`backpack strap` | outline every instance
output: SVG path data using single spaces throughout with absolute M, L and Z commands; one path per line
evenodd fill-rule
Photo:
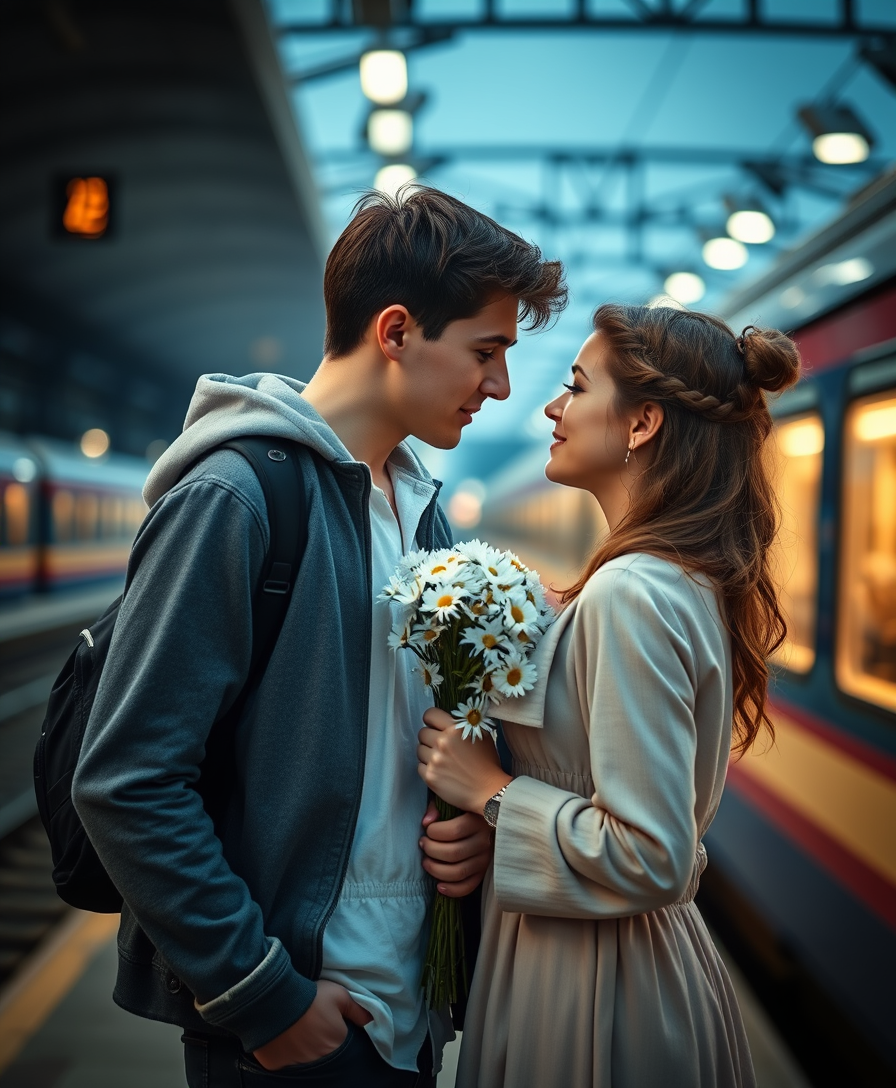
M 216 448 L 233 449 L 248 461 L 257 476 L 265 497 L 270 533 L 269 547 L 253 602 L 253 634 L 251 664 L 245 689 L 251 689 L 260 678 L 280 631 L 307 542 L 307 499 L 295 443 L 289 440 L 268 438 L 261 436 L 247 436 L 233 439 Z

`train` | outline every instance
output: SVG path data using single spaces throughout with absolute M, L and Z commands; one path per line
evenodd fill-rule
M 96 458 L 87 457 L 73 444 L 49 438 L 0 434 L 0 600 L 35 592 L 51 592 L 117 577 L 124 574 L 132 542 L 147 510 L 141 493 L 150 465 L 142 458 L 112 453 Z
M 857 194 L 834 221 L 777 260 L 771 270 L 730 298 L 722 314 L 738 333 L 747 324 L 785 328 L 800 346 L 806 374 L 795 388 L 769 400 L 775 423 L 773 449 L 782 522 L 775 556 L 789 628 L 787 642 L 773 660 L 769 704 L 777 739 L 729 765 L 728 787 L 706 842 L 710 861 L 698 901 L 733 953 L 815 1085 L 896 1085 L 896 277 L 896 171 Z M 593 499 L 550 484 L 543 477 L 544 447 L 526 453 L 491 479 L 477 534 L 517 553 L 560 587 L 572 582 L 604 527 Z

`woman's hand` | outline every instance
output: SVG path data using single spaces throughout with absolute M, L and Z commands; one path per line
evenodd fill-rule
M 481 814 L 487 800 L 513 779 L 501 769 L 496 747 L 490 741 L 472 742 L 463 740 L 455 722 L 447 712 L 433 708 L 424 712 L 423 719 L 426 725 L 418 734 L 418 772 L 429 787 L 445 801 L 473 813 Z

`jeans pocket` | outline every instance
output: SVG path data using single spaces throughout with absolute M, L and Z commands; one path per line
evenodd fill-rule
M 317 1072 L 322 1072 L 338 1062 L 350 1049 L 359 1029 L 347 1022 L 347 1033 L 345 1039 L 332 1051 L 310 1062 L 294 1064 L 275 1070 L 267 1070 L 250 1054 L 241 1054 L 239 1064 L 244 1088 L 255 1088 L 273 1082 L 301 1084 L 312 1083 Z
M 188 1088 L 209 1088 L 209 1062 L 208 1045 L 207 1040 L 185 1033 L 181 1036 L 184 1047 L 185 1076 Z

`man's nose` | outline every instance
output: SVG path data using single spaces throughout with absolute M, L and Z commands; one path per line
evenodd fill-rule
M 510 382 L 505 360 L 495 360 L 489 365 L 480 387 L 485 396 L 500 400 L 506 399 L 510 394 Z

